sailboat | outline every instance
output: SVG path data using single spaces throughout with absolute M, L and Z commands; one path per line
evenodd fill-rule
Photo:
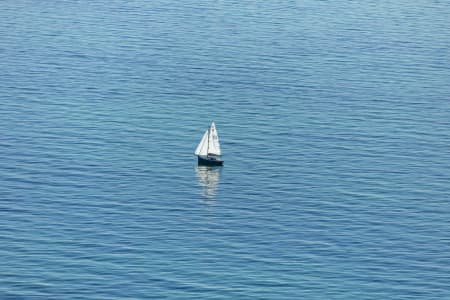
M 219 166 L 223 165 L 224 161 L 220 159 L 221 152 L 218 134 L 216 127 L 213 121 L 210 126 L 206 131 L 203 136 L 194 153 L 198 156 L 198 164 L 201 165 Z

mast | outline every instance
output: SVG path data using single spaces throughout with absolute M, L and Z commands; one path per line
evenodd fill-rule
M 211 127 L 209 127 L 208 130 L 208 138 L 207 151 L 207 155 L 206 153 L 207 157 L 209 153 L 209 147 L 210 133 Z

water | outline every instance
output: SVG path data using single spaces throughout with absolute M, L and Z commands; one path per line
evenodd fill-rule
M 3 1 L 0 11 L 0 299 L 450 299 L 450 150 L 450 9 L 444 1 L 264 1 L 103 1 L 23 1 Z M 198 168 L 192 152 L 212 119 L 218 126 L 225 162 L 224 168 Z

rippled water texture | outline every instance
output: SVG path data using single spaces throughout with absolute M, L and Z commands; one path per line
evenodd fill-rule
M 0 299 L 450 299 L 450 64 L 450 5 L 444 1 L 177 1 L 25 1 L 3 1 L 0 6 Z M 197 167 L 193 151 L 211 120 L 216 122 L 226 165 L 221 168 Z

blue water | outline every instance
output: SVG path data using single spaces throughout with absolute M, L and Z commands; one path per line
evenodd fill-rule
M 416 299 L 450 299 L 450 5 L 445 1 L 191 1 L 105 1 L 59 1 L 7 0 L 1 2 L 0 17 L 0 299 Z M 224 168 L 198 168 L 193 151 L 211 120 L 217 124 L 225 160 Z

